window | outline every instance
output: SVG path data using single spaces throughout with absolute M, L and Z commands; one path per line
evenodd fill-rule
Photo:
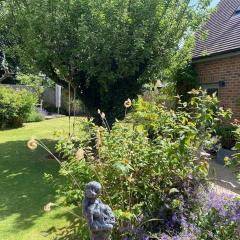
M 216 93 L 216 96 L 218 96 L 219 87 L 219 83 L 209 83 L 205 84 L 201 84 L 203 85 L 201 87 L 208 92 L 207 93 L 207 94 L 212 95 L 214 93 Z
M 240 15 L 240 5 L 236 10 L 234 14 L 235 15 Z
M 208 96 L 209 95 L 213 95 L 215 92 L 217 97 L 218 95 L 218 88 L 208 88 L 207 91 Z

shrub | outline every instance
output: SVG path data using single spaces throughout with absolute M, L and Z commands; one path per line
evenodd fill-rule
M 1 85 L 0 90 L 0 127 L 17 127 L 21 126 L 24 121 L 26 121 L 29 115 L 32 111 L 37 100 L 35 96 L 33 94 L 26 90 L 16 90 L 6 87 L 2 87 Z
M 27 119 L 26 122 L 40 122 L 45 120 L 45 117 L 43 113 L 35 109 L 30 113 L 30 114 Z
M 199 83 L 196 69 L 191 65 L 187 65 L 182 68 L 178 69 L 178 70 L 173 77 L 173 79 L 176 84 L 176 91 L 178 95 L 182 96 L 182 98 L 184 101 L 188 101 L 190 97 L 191 96 L 187 93 L 192 90 L 191 89 L 195 88 L 200 87 L 200 83 Z
M 222 125 L 224 126 L 220 126 L 217 130 L 217 134 L 221 137 L 221 143 L 222 147 L 227 149 L 231 149 L 235 146 L 236 142 L 236 137 L 234 132 L 236 129 L 237 128 L 233 125 Z
M 140 97 L 133 105 L 133 109 L 123 121 L 116 122 L 110 131 L 104 113 L 100 112 L 105 128 L 96 126 L 92 120 L 83 122 L 84 133 L 68 138 L 62 137 L 55 149 L 61 154 L 65 160 L 61 165 L 60 174 L 66 177 L 67 181 L 59 187 L 58 193 L 64 197 L 66 204 L 74 204 L 78 206 L 83 197 L 85 184 L 92 180 L 98 180 L 103 186 L 102 199 L 110 205 L 114 210 L 118 220 L 117 228 L 114 233 L 114 239 L 128 238 L 133 239 L 139 239 L 139 232 L 143 231 L 152 234 L 158 234 L 171 231 L 175 234 L 182 231 L 181 219 L 188 219 L 198 205 L 197 198 L 199 186 L 207 186 L 208 164 L 208 155 L 206 151 L 216 142 L 215 136 L 217 126 L 221 120 L 228 116 L 228 112 L 224 112 L 222 108 L 218 108 L 218 99 L 214 96 L 209 96 L 201 90 L 193 90 L 190 104 L 179 102 L 176 111 L 167 109 L 162 103 L 154 100 L 147 101 Z M 131 100 L 125 105 L 127 111 L 131 104 Z M 82 239 L 87 239 L 86 235 L 79 233 Z M 75 180 L 71 181 L 73 176 Z
M 194 33 L 208 17 L 210 1 L 193 1 L 187 0 L 175 1 L 156 0 L 149 1 L 137 0 L 133 1 L 107 0 L 98 1 L 94 0 L 56 1 L 51 1 L 51 7 L 49 7 L 49 0 L 42 0 L 41 6 L 34 0 L 22 1 L 19 7 L 19 0 L 4 1 L 0 22 L 2 29 L 8 29 L 4 35 L 4 42 L 14 42 L 8 52 L 17 55 L 23 66 L 31 66 L 33 70 L 40 70 L 57 83 L 65 86 L 69 83 L 78 89 L 78 96 L 91 112 L 101 107 L 107 112 L 111 114 L 113 120 L 124 114 L 119 107 L 126 97 L 135 97 L 139 92 L 143 83 L 147 83 L 149 79 L 159 77 L 163 71 L 169 72 L 183 65 L 191 59 Z M 18 31 L 23 27 L 24 31 Z M 53 28 L 52 22 L 56 23 Z M 28 9 L 35 9 L 29 12 Z M 14 18 L 11 16 L 14 11 Z M 55 13 L 51 13 L 53 8 Z
M 236 139 L 236 143 L 233 149 L 236 150 L 236 154 L 233 155 L 233 158 L 226 158 L 224 159 L 227 166 L 231 166 L 235 171 L 238 175 L 238 179 L 240 183 L 240 125 L 238 120 L 234 125 L 234 127 L 237 129 L 232 133 L 235 135 Z

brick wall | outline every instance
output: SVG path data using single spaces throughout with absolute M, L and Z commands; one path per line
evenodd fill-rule
M 219 87 L 219 98 L 221 105 L 225 108 L 231 108 L 234 113 L 234 117 L 240 119 L 240 56 L 233 56 L 235 57 L 230 57 L 222 59 L 213 60 L 195 64 L 196 69 L 198 73 L 198 76 L 200 83 L 204 84 L 208 83 L 212 83 L 220 81 L 225 81 L 225 87 Z

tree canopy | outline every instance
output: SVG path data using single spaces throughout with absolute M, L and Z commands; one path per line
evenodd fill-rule
M 4 37 L 14 43 L 12 47 L 4 46 L 6 53 L 18 56 L 22 67 L 43 73 L 57 83 L 66 86 L 70 83 L 72 88 L 76 88 L 78 95 L 90 110 L 95 110 L 100 107 L 103 111 L 116 113 L 123 102 L 129 97 L 135 97 L 141 88 L 142 84 L 156 79 L 171 66 L 173 68 L 186 62 L 191 56 L 191 47 L 193 43 L 193 33 L 208 15 L 210 0 L 192 1 L 188 0 L 77 0 L 2 0 L 0 26 L 6 33 Z

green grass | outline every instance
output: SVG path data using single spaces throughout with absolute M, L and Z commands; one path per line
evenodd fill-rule
M 48 154 L 43 150 L 39 148 L 34 151 L 30 151 L 26 146 L 26 142 L 33 136 L 42 140 L 52 147 L 53 145 L 53 131 L 68 128 L 68 122 L 67 118 L 61 118 L 35 123 L 31 123 L 25 124 L 23 128 L 0 131 L 0 219 L 0 240 L 45 240 L 54 239 L 53 234 L 46 234 L 46 232 L 52 230 L 60 228 L 69 224 L 69 215 L 66 208 L 58 208 L 50 212 L 44 212 L 42 207 L 49 202 L 54 202 L 56 199 L 54 187 L 44 182 L 43 177 L 44 172 L 50 173 L 56 176 L 59 167 L 55 161 L 48 158 Z

